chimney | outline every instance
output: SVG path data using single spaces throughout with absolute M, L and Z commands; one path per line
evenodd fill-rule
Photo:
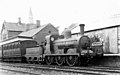
M 26 31 L 30 30 L 29 29 L 29 25 L 27 24 L 25 24 Z
M 37 29 L 39 26 L 40 28 L 40 20 L 36 20 Z
M 80 27 L 80 34 L 83 35 L 84 33 L 84 28 L 85 24 L 81 24 L 79 25 Z
M 21 17 L 18 18 L 18 23 L 21 24 Z

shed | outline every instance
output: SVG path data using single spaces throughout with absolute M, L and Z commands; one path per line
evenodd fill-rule
M 97 38 L 98 40 L 98 41 L 102 41 L 103 43 L 103 47 L 104 55 L 119 55 L 120 53 L 120 25 L 116 25 L 114 26 L 107 27 L 91 30 L 85 31 L 85 33 L 83 34 L 87 35 L 92 39 L 93 38 Z M 78 33 L 74 33 L 73 36 L 77 36 L 80 34 Z M 96 41 L 95 39 L 92 41 Z

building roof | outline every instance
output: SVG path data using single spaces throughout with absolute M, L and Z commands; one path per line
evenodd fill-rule
M 12 31 L 25 31 L 26 29 L 26 24 L 22 23 L 21 24 L 17 23 L 8 22 L 4 22 L 3 24 L 7 30 Z
M 112 26 L 101 28 L 91 30 L 85 31 L 85 33 L 95 31 L 107 29 L 112 28 L 119 27 L 120 25 L 115 25 L 113 26 Z
M 120 25 L 116 25 L 112 26 L 101 28 L 90 30 L 84 32 L 86 33 L 94 31 L 102 30 L 111 28 L 120 27 Z M 76 33 L 71 34 L 73 35 L 81 33 L 80 32 Z
M 18 35 L 18 36 L 27 37 L 32 37 L 36 34 L 42 30 L 46 27 L 50 25 L 51 27 L 52 25 L 53 24 L 48 23 L 50 24 L 43 25 L 38 28 L 29 30 L 30 31 L 23 32 Z M 53 26 L 53 27 L 54 27 L 55 26 Z

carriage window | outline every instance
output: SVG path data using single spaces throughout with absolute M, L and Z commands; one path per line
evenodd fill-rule
M 11 44 L 8 44 L 7 47 L 7 49 L 11 49 Z
M 8 45 L 5 45 L 5 49 L 7 50 L 8 49 Z
M 4 46 L 2 46 L 3 51 L 4 50 Z
M 11 45 L 10 43 L 10 49 L 14 48 L 13 47 L 12 43 Z
M 6 46 L 5 44 L 5 50 L 9 49 L 8 48 L 7 44 Z
M 7 50 L 10 49 L 9 43 L 7 46 Z
M 18 48 L 18 42 L 15 43 L 15 48 Z
M 6 44 L 4 47 L 5 51 L 7 48 Z
M 4 50 L 6 50 L 6 44 L 4 47 Z
M 5 45 L 3 45 L 3 50 L 5 50 Z
M 3 51 L 4 49 L 4 44 L 2 47 Z
M 17 48 L 17 43 L 14 44 L 15 48 Z
M 18 45 L 18 48 L 21 46 L 19 41 L 17 45 Z
M 12 44 L 9 44 L 9 49 L 12 49 Z
M 12 44 L 9 44 L 9 49 L 12 49 Z
M 11 49 L 11 44 L 7 44 L 7 49 Z
M 13 45 L 13 50 L 15 47 L 15 42 Z

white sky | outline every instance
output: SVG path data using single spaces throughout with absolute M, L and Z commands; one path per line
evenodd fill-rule
M 8 22 L 18 22 L 18 17 L 21 17 L 23 23 L 27 23 L 28 21 L 29 9 L 32 8 L 32 10 L 34 21 L 38 19 L 41 21 L 41 25 L 49 23 L 53 24 L 55 26 L 60 26 L 60 32 L 64 30 L 65 27 L 67 27 L 73 23 L 82 23 L 86 24 L 85 29 L 86 30 L 102 27 L 118 24 L 120 24 L 119 19 L 120 15 L 120 0 L 0 0 L 0 30 L 5 19 Z

